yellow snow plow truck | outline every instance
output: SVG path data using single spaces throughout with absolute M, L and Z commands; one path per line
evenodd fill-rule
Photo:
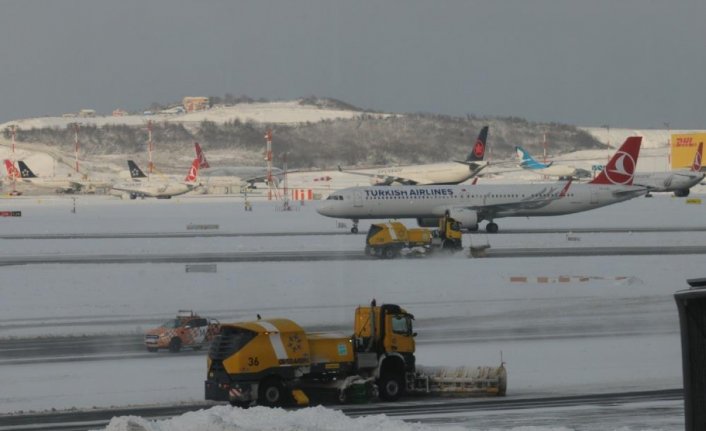
M 499 367 L 419 368 L 415 361 L 415 334 L 412 327 L 413 315 L 396 305 L 388 304 L 376 306 L 375 301 L 369 306 L 360 306 L 355 310 L 354 335 L 340 335 L 321 333 L 307 333 L 296 323 L 288 319 L 269 319 L 227 324 L 222 324 L 220 333 L 213 342 L 208 355 L 205 394 L 207 400 L 228 401 L 235 406 L 245 407 L 255 404 L 274 406 L 289 404 L 307 405 L 311 396 L 321 399 L 336 399 L 340 402 L 367 400 L 376 397 L 389 401 L 397 400 L 402 394 L 417 393 L 453 393 L 501 396 L 506 393 L 507 375 L 502 363 Z
M 366 239 L 365 251 L 366 255 L 389 259 L 397 257 L 398 255 L 415 256 L 427 254 L 436 249 L 441 249 L 451 251 L 457 251 L 462 249 L 462 234 L 458 222 L 448 216 L 439 219 L 439 229 L 415 228 L 408 228 L 401 222 L 393 221 L 382 223 L 372 224 L 368 232 Z

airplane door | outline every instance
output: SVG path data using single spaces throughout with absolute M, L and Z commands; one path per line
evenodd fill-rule
M 354 194 L 354 207 L 362 207 L 363 205 L 362 191 L 355 191 Z
M 593 190 L 595 189 L 591 188 L 590 193 L 590 203 L 593 204 L 597 204 L 599 200 L 598 197 L 598 190 Z

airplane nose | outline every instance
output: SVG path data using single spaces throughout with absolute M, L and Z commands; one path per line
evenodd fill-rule
M 324 204 L 316 208 L 317 213 L 324 216 L 332 216 L 332 206 L 329 204 Z

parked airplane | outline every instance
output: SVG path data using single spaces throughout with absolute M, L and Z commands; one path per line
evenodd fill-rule
M 150 197 L 154 197 L 158 199 L 169 199 L 174 196 L 181 195 L 190 192 L 201 185 L 196 183 L 198 177 L 199 163 L 198 159 L 195 158 L 188 173 L 183 182 L 167 180 L 152 180 L 148 179 L 113 185 L 113 189 L 119 191 L 128 193 L 131 199 Z M 133 161 L 128 161 L 128 165 L 133 178 L 147 178 L 144 174 Z
M 82 187 L 80 182 L 70 177 L 65 178 L 51 177 L 39 177 L 32 171 L 24 161 L 17 161 L 19 169 L 14 167 L 11 161 L 5 159 L 5 164 L 9 176 L 16 175 L 20 175 L 17 179 L 24 183 L 33 185 L 37 187 L 54 189 L 58 193 L 75 193 L 80 191 Z
M 456 161 L 452 162 L 380 168 L 376 170 L 371 169 L 363 170 L 339 170 L 346 173 L 370 177 L 371 183 L 375 185 L 390 185 L 394 184 L 411 185 L 443 185 L 458 184 L 476 176 L 486 167 L 488 163 L 482 163 L 485 153 L 488 130 L 488 126 L 484 126 L 481 130 L 473 148 L 464 161 Z
M 564 178 L 590 178 L 591 174 L 592 173 L 587 170 L 565 165 L 555 165 L 553 161 L 546 163 L 542 163 L 537 161 L 525 150 L 521 146 L 516 146 L 515 149 L 519 162 L 519 166 L 524 169 L 535 173 L 541 175 Z
M 64 178 L 54 177 L 40 177 L 35 174 L 24 161 L 18 161 L 19 170 L 10 160 L 5 160 L 6 169 L 10 178 L 14 178 L 24 183 L 43 188 L 49 188 L 53 189 L 58 193 L 66 193 L 89 192 L 94 191 L 98 188 L 109 188 L 113 184 L 106 180 L 95 180 L 79 174 L 74 177 L 70 175 Z
M 317 210 L 321 215 L 337 218 L 347 218 L 353 221 L 352 233 L 358 232 L 357 225 L 360 219 L 391 218 L 416 218 L 420 226 L 437 226 L 439 217 L 449 216 L 455 218 L 465 229 L 476 230 L 480 221 L 487 220 L 486 231 L 492 233 L 498 232 L 498 226 L 493 220 L 504 217 L 554 216 L 585 211 L 627 200 L 646 193 L 646 187 L 632 185 L 633 177 L 641 143 L 641 137 L 629 137 L 597 177 L 589 183 L 572 185 L 572 181 L 551 184 L 473 185 L 375 187 L 358 187 L 341 190 L 331 194 Z
M 647 196 L 651 196 L 649 192 L 673 192 L 676 197 L 685 197 L 689 195 L 691 187 L 698 184 L 703 180 L 706 173 L 700 172 L 703 147 L 703 143 L 699 143 L 692 165 L 689 170 L 684 169 L 665 172 L 644 172 L 635 174 L 634 184 L 644 186 L 649 189 Z

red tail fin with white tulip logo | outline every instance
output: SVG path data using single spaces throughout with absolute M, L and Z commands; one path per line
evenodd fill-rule
M 191 167 L 185 179 L 185 182 L 190 183 L 194 183 L 196 180 L 198 176 L 199 164 L 199 159 L 195 158 L 192 163 Z
M 702 152 L 703 148 L 703 142 L 700 142 L 691 167 L 691 171 L 695 172 L 699 172 L 701 169 Z
M 199 142 L 194 142 L 195 148 L 196 156 L 199 161 L 199 168 L 204 169 L 206 169 L 210 167 L 209 163 L 208 163 L 204 153 L 201 148 Z
M 594 179 L 589 183 L 594 184 L 621 185 L 632 185 L 634 175 L 640 149 L 642 137 L 628 137 L 624 143 L 612 157 L 602 172 Z
M 18 169 L 14 166 L 13 162 L 7 159 L 5 159 L 5 165 L 8 175 L 9 178 L 20 179 L 21 175 Z

